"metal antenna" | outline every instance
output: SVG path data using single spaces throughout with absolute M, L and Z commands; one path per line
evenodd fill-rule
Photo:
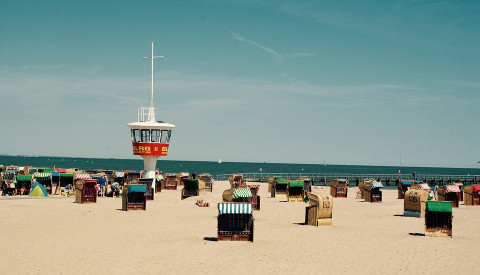
M 152 40 L 152 53 L 150 57 L 145 57 L 142 59 L 151 59 L 151 103 L 150 108 L 153 108 L 153 90 L 154 92 L 153 85 L 154 69 L 153 64 L 154 64 L 153 60 L 156 58 L 165 58 L 162 56 L 154 56 L 154 40 Z

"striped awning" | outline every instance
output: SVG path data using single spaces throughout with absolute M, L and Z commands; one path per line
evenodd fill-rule
M 75 179 L 89 179 L 91 178 L 90 175 L 83 173 L 77 173 L 79 174 L 75 174 Z
M 219 215 L 222 214 L 252 214 L 252 204 L 248 203 L 219 203 L 218 206 Z
M 5 180 L 13 180 L 15 175 L 14 173 L 8 172 L 2 172 L 2 179 Z
M 124 172 L 116 172 L 115 175 L 115 177 L 124 177 Z
M 420 184 L 419 185 L 419 189 L 424 190 L 431 190 L 430 186 L 428 184 L 424 183 Z
M 53 176 L 52 175 L 51 173 L 41 173 L 37 172 L 33 174 L 34 178 L 43 179 L 49 179 Z
M 163 179 L 163 175 L 157 175 L 156 177 L 156 181 L 161 181 Z
M 252 194 L 250 189 L 244 188 L 238 188 L 240 189 L 235 189 L 233 194 L 232 197 L 233 199 L 240 198 L 247 198 L 252 197 Z
M 449 185 L 447 186 L 446 187 L 446 193 L 458 193 L 462 191 L 460 189 L 459 186 L 455 185 Z
M 384 187 L 381 182 L 375 181 L 372 183 L 372 188 L 382 188 Z

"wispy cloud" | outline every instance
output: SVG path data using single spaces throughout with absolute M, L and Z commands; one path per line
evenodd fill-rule
M 235 39 L 242 42 L 250 44 L 265 51 L 274 56 L 280 61 L 284 60 L 283 59 L 283 55 L 280 54 L 276 51 L 272 49 L 262 45 L 256 42 L 246 38 L 236 33 L 232 33 L 234 39 Z

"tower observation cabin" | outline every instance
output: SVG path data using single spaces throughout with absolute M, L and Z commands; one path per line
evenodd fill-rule
M 151 102 L 150 107 L 142 107 L 138 108 L 138 118 L 137 122 L 127 123 L 131 130 L 131 137 L 133 154 L 141 156 L 144 160 L 144 171 L 143 178 L 149 178 L 154 179 L 157 159 L 161 156 L 167 156 L 171 136 L 171 132 L 175 125 L 161 121 L 157 121 L 155 117 L 155 109 L 153 105 L 153 60 L 157 58 L 163 58 L 163 56 L 153 56 L 153 47 L 154 43 L 152 40 L 152 56 L 143 58 L 146 59 L 151 59 L 152 69 L 151 92 Z M 153 184 L 152 188 L 156 188 Z

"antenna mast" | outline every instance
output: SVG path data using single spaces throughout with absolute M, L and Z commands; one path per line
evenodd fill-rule
M 154 59 L 157 58 L 163 58 L 163 56 L 154 56 L 154 40 L 152 40 L 152 53 L 150 57 L 145 57 L 142 59 L 151 59 L 151 101 L 150 108 L 153 108 L 153 94 L 154 88 L 153 90 L 153 85 L 154 79 L 153 81 L 154 73 Z

